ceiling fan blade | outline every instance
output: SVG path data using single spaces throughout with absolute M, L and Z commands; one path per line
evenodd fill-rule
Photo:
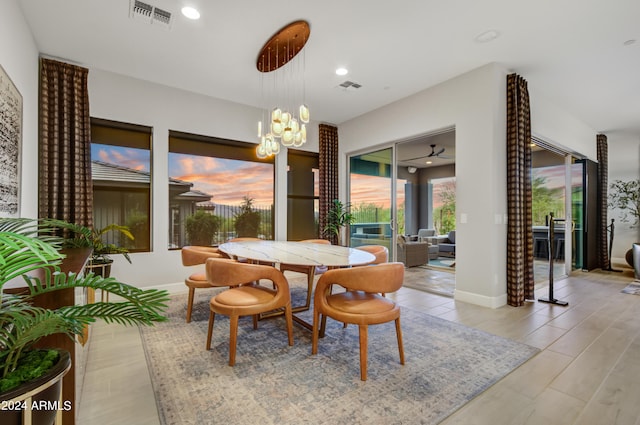
M 432 156 L 430 155 L 423 155 L 423 156 L 411 158 L 399 160 L 401 162 L 412 161 L 421 159 L 426 158 Z
M 433 154 L 433 156 L 438 156 L 442 154 L 445 150 L 444 146 L 443 148 L 438 151 L 437 153 Z

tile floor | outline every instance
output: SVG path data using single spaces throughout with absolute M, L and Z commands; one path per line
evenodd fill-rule
M 619 292 L 632 280 L 632 271 L 628 268 L 624 273 L 576 272 L 569 278 L 555 282 L 555 297 L 570 302 L 566 307 L 533 302 L 519 308 L 507 307 L 490 309 L 460 302 L 434 294 L 405 288 L 392 296 L 402 305 L 541 348 L 540 353 L 446 419 L 443 424 L 509 424 L 619 424 L 640 425 L 640 297 Z M 158 416 L 139 335 L 137 328 L 99 325 L 94 327 L 87 357 L 86 373 L 79 408 L 77 423 L 81 425 L 136 424 L 159 424 Z M 537 290 L 538 296 L 547 296 L 547 287 Z

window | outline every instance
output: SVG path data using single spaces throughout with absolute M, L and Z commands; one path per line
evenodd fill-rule
M 193 243 L 194 235 L 189 234 L 187 227 L 195 228 L 194 220 L 207 219 L 199 211 L 215 216 L 218 224 L 216 231 L 205 239 L 211 244 L 216 245 L 236 236 L 252 236 L 273 240 L 274 169 L 274 158 L 258 159 L 255 154 L 255 144 L 170 131 L 169 136 L 169 248 L 179 248 Z M 238 215 L 244 213 L 260 219 L 256 225 L 244 226 L 239 223 L 247 223 L 252 220 L 237 220 Z M 198 244 L 208 244 L 198 239 Z
M 319 154 L 292 149 L 288 149 L 288 178 L 287 233 L 289 241 L 320 238 L 319 223 Z
M 455 177 L 450 177 L 430 180 L 433 186 L 433 223 L 438 235 L 446 235 L 448 232 L 456 229 L 456 181 Z
M 132 252 L 147 252 L 151 250 L 150 214 L 151 172 L 151 141 L 152 129 L 148 127 L 94 118 L 91 118 L 91 151 L 94 206 L 94 228 L 100 229 L 112 224 L 128 226 L 135 238 L 133 242 L 123 237 L 117 232 L 110 232 L 104 236 L 107 242 L 126 247 Z

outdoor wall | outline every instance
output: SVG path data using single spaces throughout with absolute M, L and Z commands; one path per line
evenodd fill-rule
M 0 64 L 11 79 L 21 94 L 23 101 L 22 136 L 21 156 L 22 160 L 20 184 L 21 185 L 20 212 L 21 217 L 37 218 L 37 184 L 38 172 L 37 168 L 38 146 L 38 51 L 32 36 L 16 0 L 4 0 L 0 8 Z
M 454 126 L 456 133 L 456 218 L 458 224 L 456 238 L 456 299 L 490 307 L 497 307 L 506 304 L 506 82 L 507 70 L 496 64 L 489 64 L 340 125 L 339 129 L 341 157 L 340 169 L 342 174 L 346 174 L 346 156 L 351 152 L 379 146 Z M 547 103 L 538 96 L 532 103 L 532 125 L 534 133 L 543 135 L 550 140 L 562 139 L 564 145 L 591 158 L 595 156 L 595 132 L 565 112 Z M 342 198 L 346 200 L 346 183 L 343 179 L 340 189 Z

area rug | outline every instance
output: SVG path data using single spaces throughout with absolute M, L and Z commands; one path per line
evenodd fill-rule
M 437 267 L 453 270 L 455 270 L 455 262 L 456 262 L 455 258 L 451 258 L 439 257 L 435 259 L 430 259 L 428 262 L 428 266 Z
M 185 323 L 186 295 L 172 296 L 168 311 L 169 321 L 140 329 L 161 421 L 167 424 L 436 424 L 482 392 L 539 351 L 535 348 L 403 307 L 401 315 L 406 364 L 400 366 L 394 324 L 370 326 L 369 343 L 368 381 L 360 381 L 357 327 L 327 320 L 327 336 L 320 340 L 318 355 L 311 355 L 311 332 L 294 324 L 294 346 L 288 347 L 283 317 L 278 317 L 260 321 L 258 330 L 253 330 L 250 318 L 240 319 L 236 366 L 228 366 L 229 320 L 224 316 L 216 316 L 211 351 L 205 351 L 208 314 L 206 299 L 210 294 L 198 297 L 191 324 Z M 305 318 L 310 319 L 311 313 L 305 311 Z
M 631 283 L 621 291 L 623 293 L 635 295 L 640 295 L 640 281 L 637 280 L 632 283 Z
M 434 268 L 427 266 L 418 266 L 414 267 L 405 268 L 405 273 L 403 286 L 422 291 L 429 292 L 450 297 L 454 297 L 455 285 L 455 274 L 453 269 L 446 270 L 438 268 Z

